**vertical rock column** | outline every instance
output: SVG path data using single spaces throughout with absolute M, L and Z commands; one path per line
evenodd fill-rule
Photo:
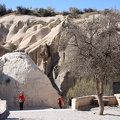
M 2 73 L 4 63 L 0 58 L 0 75 L 1 77 Z

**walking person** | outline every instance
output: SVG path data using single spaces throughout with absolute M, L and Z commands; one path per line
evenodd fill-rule
M 58 104 L 61 109 L 63 108 L 63 102 L 62 95 L 58 100 Z
M 20 107 L 20 110 L 23 110 L 23 106 L 25 99 L 23 92 L 20 92 L 19 96 L 18 94 L 18 99 Z

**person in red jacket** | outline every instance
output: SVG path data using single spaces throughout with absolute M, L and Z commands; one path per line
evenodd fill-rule
M 58 99 L 58 104 L 61 109 L 62 109 L 63 105 L 63 101 L 62 96 Z
M 23 110 L 23 106 L 25 99 L 23 92 L 20 92 L 19 96 L 18 94 L 18 99 L 20 106 L 20 110 Z

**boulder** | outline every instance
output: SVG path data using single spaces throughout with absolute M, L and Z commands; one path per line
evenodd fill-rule
M 47 76 L 43 73 L 27 54 L 23 52 L 14 52 L 12 53 L 8 53 L 2 56 L 0 59 L 2 62 L 3 63 L 2 74 L 0 74 L 1 79 L 0 80 L 0 93 L 1 99 L 3 99 L 7 100 L 8 106 L 17 106 L 18 104 L 18 102 L 17 97 L 20 91 L 23 91 L 25 96 L 25 106 L 42 106 L 58 108 L 57 101 L 57 100 L 59 96 L 55 89 L 52 86 L 50 81 Z

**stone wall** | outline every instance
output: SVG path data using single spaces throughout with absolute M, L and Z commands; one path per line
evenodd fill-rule
M 72 109 L 79 109 L 79 107 L 90 105 L 92 105 L 93 101 L 93 99 L 97 99 L 97 96 L 95 95 L 90 95 L 92 96 L 88 96 L 73 98 L 72 101 Z M 103 99 L 107 99 L 108 101 L 107 105 L 111 105 L 109 106 L 114 105 L 119 105 L 120 107 L 120 93 L 119 95 L 111 96 L 103 96 Z
M 117 100 L 117 103 L 120 107 L 120 94 L 114 94 L 114 96 L 115 96 Z
M 117 96 L 103 96 L 103 99 L 108 99 L 109 101 L 108 100 L 108 105 L 117 105 L 118 103 L 116 97 Z
M 73 98 L 72 101 L 72 109 L 77 109 L 81 106 L 91 105 L 92 104 L 92 100 L 96 97 L 94 96 L 85 96 L 83 97 Z

